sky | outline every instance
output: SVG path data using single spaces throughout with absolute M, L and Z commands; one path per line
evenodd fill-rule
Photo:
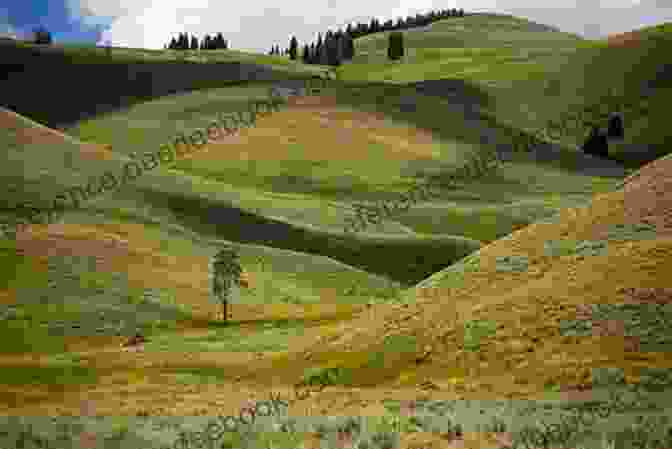
M 607 35 L 672 21 L 672 0 L 551 0 L 552 7 L 540 7 L 541 0 L 294 0 L 283 2 L 282 7 L 267 0 L 226 1 L 215 0 L 3 0 L 0 10 L 0 33 L 10 33 L 22 38 L 28 37 L 36 26 L 43 25 L 51 32 L 55 42 L 103 43 L 110 41 L 113 46 L 160 49 L 181 31 L 200 36 L 222 32 L 232 49 L 266 53 L 274 45 L 279 44 L 283 48 L 287 47 L 291 36 L 295 35 L 301 45 L 315 41 L 318 33 L 330 29 L 335 30 L 350 23 L 369 21 L 374 17 L 382 21 L 446 8 L 462 8 L 468 12 L 492 12 L 519 16 L 589 38 L 599 38 Z

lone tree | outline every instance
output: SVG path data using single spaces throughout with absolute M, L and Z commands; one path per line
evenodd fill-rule
M 217 253 L 213 261 L 213 293 L 217 299 L 222 304 L 223 310 L 223 317 L 224 321 L 228 320 L 227 306 L 232 286 L 234 282 L 240 286 L 242 283 L 240 277 L 242 270 L 239 263 L 237 252 L 231 247 L 225 247 Z
M 403 37 L 403 33 L 396 31 L 389 34 L 389 38 L 388 51 L 388 58 L 392 60 L 397 60 L 404 56 Z

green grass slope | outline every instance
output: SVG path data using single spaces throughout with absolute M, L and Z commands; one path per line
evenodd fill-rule
M 497 116 L 524 129 L 533 129 L 543 127 L 549 119 L 557 119 L 573 111 L 586 110 L 585 121 L 593 120 L 604 126 L 606 114 L 610 112 L 623 112 L 625 121 L 626 133 L 624 141 L 610 145 L 610 154 L 616 158 L 638 164 L 649 161 L 668 153 L 665 143 L 670 140 L 669 129 L 662 124 L 665 105 L 669 103 L 670 88 L 669 77 L 669 65 L 664 61 L 672 43 L 669 25 L 661 25 L 632 32 L 632 42 L 626 45 L 605 41 L 600 41 L 573 54 L 557 68 L 552 66 L 538 66 L 538 73 L 530 73 L 527 79 L 522 78 L 503 85 L 492 94 L 497 98 Z M 583 126 L 574 119 L 558 143 L 570 147 L 582 143 L 588 126 Z M 516 97 L 514 93 L 525 89 L 526 96 Z
M 340 79 L 354 81 L 381 81 L 413 85 L 417 81 L 446 80 L 445 93 L 455 88 L 451 80 L 461 80 L 465 85 L 464 89 L 479 92 L 477 96 L 469 95 L 452 97 L 452 103 L 471 103 L 510 135 L 520 130 L 530 133 L 544 128 L 551 119 L 569 121 L 567 129 L 553 142 L 564 149 L 573 150 L 584 141 L 589 126 L 575 120 L 566 120 L 567 115 L 575 111 L 588 110 L 583 121 L 600 120 L 603 127 L 608 112 L 623 112 L 625 117 L 626 136 L 624 141 L 613 143 L 609 152 L 613 158 L 637 167 L 670 152 L 665 147 L 669 130 L 661 122 L 670 93 L 668 64 L 662 62 L 672 46 L 668 23 L 635 31 L 636 42 L 630 45 L 612 45 L 605 41 L 587 41 L 570 34 L 545 29 L 538 24 L 510 16 L 496 16 L 485 14 L 437 22 L 420 30 L 405 31 L 406 57 L 394 62 L 386 60 L 387 34 L 381 33 L 356 40 L 356 59 L 338 69 Z M 438 82 L 435 91 L 443 90 Z
M 362 80 L 398 83 L 445 78 L 447 77 L 472 79 L 489 75 L 494 69 L 498 73 L 519 72 L 518 68 L 547 62 L 572 52 L 579 46 L 586 45 L 585 41 L 574 35 L 548 29 L 530 21 L 510 16 L 479 14 L 439 21 L 425 27 L 403 31 L 405 54 L 403 60 L 391 62 L 387 58 L 388 32 L 378 33 L 355 40 L 356 55 L 352 62 L 339 68 L 339 77 L 344 80 Z

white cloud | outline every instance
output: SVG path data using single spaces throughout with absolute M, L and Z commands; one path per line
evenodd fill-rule
M 267 52 L 276 43 L 286 48 L 293 33 L 301 43 L 312 42 L 318 33 L 343 26 L 349 22 L 368 21 L 373 17 L 385 20 L 428 11 L 432 9 L 463 8 L 468 11 L 485 11 L 514 14 L 567 31 L 593 38 L 668 21 L 672 19 L 672 5 L 664 4 L 671 0 L 555 0 L 550 8 L 538 7 L 538 0 L 477 0 L 448 2 L 437 0 L 314 0 L 301 2 L 295 1 L 275 8 L 259 0 L 224 2 L 219 0 L 97 0 L 67 0 L 72 16 L 87 23 L 106 23 L 98 17 L 109 18 L 110 27 L 103 34 L 102 40 L 110 39 L 114 45 L 135 47 L 160 48 L 179 32 L 187 32 L 201 36 L 206 33 L 222 32 L 233 48 L 242 50 Z
M 16 33 L 14 29 L 10 24 L 6 24 L 0 23 L 0 35 L 7 36 L 12 36 Z
M 0 8 L 0 37 L 23 38 L 23 34 L 19 32 L 16 28 L 9 23 L 9 15 L 6 9 Z

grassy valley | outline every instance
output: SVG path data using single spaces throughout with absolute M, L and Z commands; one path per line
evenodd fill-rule
M 273 391 L 289 402 L 287 416 L 258 417 L 258 427 L 224 434 L 221 447 L 380 447 L 507 447 L 542 417 L 554 422 L 595 405 L 602 415 L 589 424 L 574 425 L 565 447 L 605 447 L 602 438 L 617 442 L 660 437 L 661 449 L 672 443 L 663 421 L 636 435 L 623 433 L 639 417 L 667 419 L 669 324 L 672 262 L 669 128 L 663 124 L 667 97 L 666 56 L 672 46 L 668 25 L 636 31 L 626 37 L 593 42 L 509 15 L 477 14 L 404 31 L 406 54 L 401 61 L 387 61 L 387 32 L 355 39 L 356 55 L 318 95 L 289 97 L 279 110 L 257 116 L 256 122 L 170 163 L 162 164 L 116 191 L 98 195 L 49 224 L 34 224 L 0 241 L 0 332 L 6 343 L 0 353 L 0 409 L 9 429 L 15 416 L 65 416 L 113 447 L 172 447 L 179 426 L 201 432 L 213 416 L 237 415 L 247 401 L 265 400 Z M 208 53 L 113 48 L 111 57 L 100 48 L 1 43 L 0 52 L 14 68 L 37 54 L 56 71 L 92 73 L 106 65 L 111 74 L 146 64 L 169 71 L 178 66 L 200 66 L 179 87 L 145 91 L 128 76 L 115 87 L 126 99 L 97 111 L 98 93 L 66 106 L 63 100 L 78 84 L 38 87 L 48 98 L 30 95 L 31 76 L 0 81 L 12 102 L 0 104 L 4 222 L 17 219 L 16 204 L 48 205 L 56 194 L 109 172 L 122 173 L 125 164 L 230 112 L 246 110 L 249 101 L 266 99 L 270 88 L 328 71 L 326 66 L 306 65 L 280 57 L 225 50 Z M 581 109 L 596 120 L 626 104 L 624 141 L 610 143 L 610 160 L 590 158 L 579 151 L 589 124 L 572 122 L 558 139 L 550 137 L 529 151 L 519 151 L 517 140 Z M 219 306 L 212 295 L 211 259 L 224 243 L 234 246 L 250 284 L 231 305 L 232 318 L 226 323 L 216 318 Z M 382 205 L 431 179 L 436 195 L 354 233 L 343 231 L 357 204 Z M 484 154 L 499 154 L 497 169 L 450 185 L 453 170 Z M 350 445 L 339 444 L 335 432 L 350 417 L 359 423 Z M 207 78 L 228 63 L 249 67 L 227 78 Z M 150 340 L 132 351 L 119 346 L 138 330 Z M 36 432 L 52 436 L 51 423 L 35 420 Z M 415 401 L 415 416 L 409 418 L 408 401 Z M 244 73 L 265 73 L 250 80 Z M 465 430 L 458 439 L 455 423 Z

